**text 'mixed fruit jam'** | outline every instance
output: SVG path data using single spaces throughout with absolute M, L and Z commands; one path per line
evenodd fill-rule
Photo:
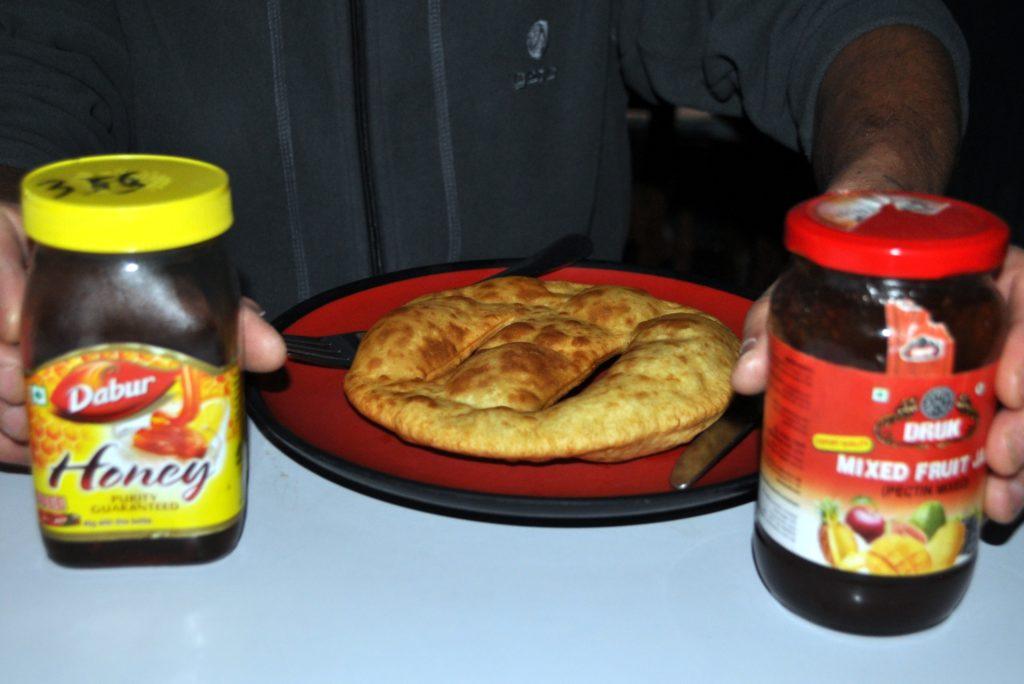
M 1008 240 L 1008 227 L 986 211 L 952 199 L 914 194 L 844 193 L 823 196 L 797 206 L 787 215 L 786 246 L 795 258 L 772 292 L 769 322 L 769 378 L 765 401 L 761 472 L 753 547 L 756 564 L 765 584 L 781 603 L 803 617 L 832 628 L 866 634 L 899 634 L 927 628 L 946 618 L 965 594 L 975 562 L 986 468 L 984 443 L 995 409 L 994 371 L 1005 328 L 1004 304 L 991 276 L 1003 261 Z
M 142 155 L 88 157 L 56 163 L 33 171 L 21 182 L 25 231 L 35 243 L 22 317 L 22 355 L 25 372 L 33 474 L 40 527 L 49 557 L 62 564 L 80 566 L 195 563 L 221 557 L 233 549 L 241 533 L 245 509 L 247 466 L 237 342 L 238 285 L 220 238 L 233 222 L 227 175 L 217 167 L 189 159 Z

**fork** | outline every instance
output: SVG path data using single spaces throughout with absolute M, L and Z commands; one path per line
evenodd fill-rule
M 289 358 L 296 362 L 332 368 L 346 368 L 350 367 L 365 331 L 350 332 L 316 337 L 290 334 L 283 335 Z M 501 277 L 518 276 L 537 277 L 590 256 L 593 246 L 587 235 L 571 234 L 558 239 L 536 253 L 517 262 L 502 271 L 482 279 L 487 280 Z

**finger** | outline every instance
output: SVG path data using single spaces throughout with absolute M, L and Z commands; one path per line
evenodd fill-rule
M 28 465 L 30 461 L 29 450 L 27 445 L 23 443 L 15 441 L 0 432 L 0 463 L 4 463 L 18 465 Z
M 1024 320 L 1012 322 L 1008 330 L 1000 356 L 997 368 L 995 389 L 998 398 L 1002 404 L 1012 409 L 1024 408 Z M 1024 299 L 1020 302 L 1024 306 Z
M 1024 410 L 1011 410 L 1005 409 L 998 412 L 991 425 L 986 443 L 986 459 L 989 467 L 994 473 L 1006 477 L 1012 477 L 1024 468 Z
M 1010 245 L 997 279 L 997 287 L 1005 298 L 1009 299 L 1009 292 L 1013 284 L 1024 272 L 1024 249 L 1014 245 Z
M 990 474 L 986 482 L 985 503 L 985 513 L 990 519 L 1000 523 L 1009 523 L 1014 521 L 1024 508 L 1024 473 L 1019 473 L 1013 477 L 1004 477 Z
M 19 333 L 21 304 L 24 293 L 26 268 L 26 249 L 21 227 L 20 218 L 15 208 L 7 204 L 0 204 L 0 341 L 11 343 L 17 342 Z
M 1018 263 L 1015 253 L 1013 257 L 1007 259 L 999 285 L 1008 303 L 1009 317 L 1008 330 L 1000 357 L 996 378 L 996 393 L 1001 402 L 1010 408 L 1017 409 L 1024 407 L 1024 276 L 1024 263 Z
M 744 338 L 740 351 L 740 355 L 732 374 L 732 386 L 739 394 L 756 394 L 764 391 L 767 375 L 768 346 L 767 341 L 767 322 L 769 310 L 769 290 L 752 305 L 747 315 L 744 325 Z
M 253 372 L 270 372 L 282 367 L 286 359 L 286 351 L 283 339 L 273 327 L 262 318 L 262 310 L 251 300 L 243 298 L 240 314 L 240 328 L 242 339 L 242 359 L 244 369 Z
M 15 442 L 23 445 L 27 443 L 29 435 L 28 427 L 27 414 L 25 406 L 0 406 L 0 432 Z
M 18 346 L 0 344 L 0 403 L 13 404 L 23 404 L 25 397 L 24 381 Z

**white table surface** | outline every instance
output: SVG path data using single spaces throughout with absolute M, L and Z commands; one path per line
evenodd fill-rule
M 416 511 L 356 493 L 313 474 L 280 453 L 252 429 L 252 472 L 247 526 L 237 550 L 223 560 L 198 567 L 67 570 L 47 560 L 35 524 L 30 479 L 22 474 L 0 473 L 0 682 L 528 682 L 857 682 L 1021 682 L 1024 675 L 1024 532 L 1000 546 L 984 545 L 973 583 L 959 610 L 944 624 L 919 634 L 892 639 L 848 636 L 811 625 L 781 608 L 760 584 L 750 554 L 753 504 L 667 522 L 581 529 L 524 527 L 463 520 Z

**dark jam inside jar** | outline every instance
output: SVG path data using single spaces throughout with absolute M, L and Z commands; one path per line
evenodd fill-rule
M 988 274 L 963 275 L 932 280 L 906 280 L 853 275 L 821 267 L 806 259 L 795 257 L 793 266 L 779 280 L 772 294 L 769 324 L 773 336 L 802 353 L 830 363 L 880 373 L 886 372 L 887 345 L 884 302 L 894 299 L 910 299 L 929 311 L 936 322 L 945 324 L 956 341 L 954 372 L 970 371 L 992 363 L 997 357 L 1005 327 L 1002 301 Z M 924 629 L 940 622 L 950 614 L 966 592 L 975 563 L 974 557 L 947 570 L 912 576 L 876 576 L 843 571 L 809 561 L 782 547 L 757 523 L 753 540 L 753 553 L 762 580 L 780 602 L 794 612 L 814 622 L 843 631 L 877 635 L 906 633 Z
M 27 371 L 64 354 L 96 345 L 130 343 L 149 345 L 179 352 L 216 367 L 237 363 L 237 328 L 238 286 L 219 237 L 189 247 L 133 254 L 99 254 L 67 251 L 39 245 L 35 254 L 23 311 L 23 355 Z M 189 537 L 88 541 L 63 541 L 44 535 L 44 545 L 53 561 L 70 566 L 150 565 L 206 562 L 224 556 L 234 548 L 241 534 L 245 509 L 228 528 Z

